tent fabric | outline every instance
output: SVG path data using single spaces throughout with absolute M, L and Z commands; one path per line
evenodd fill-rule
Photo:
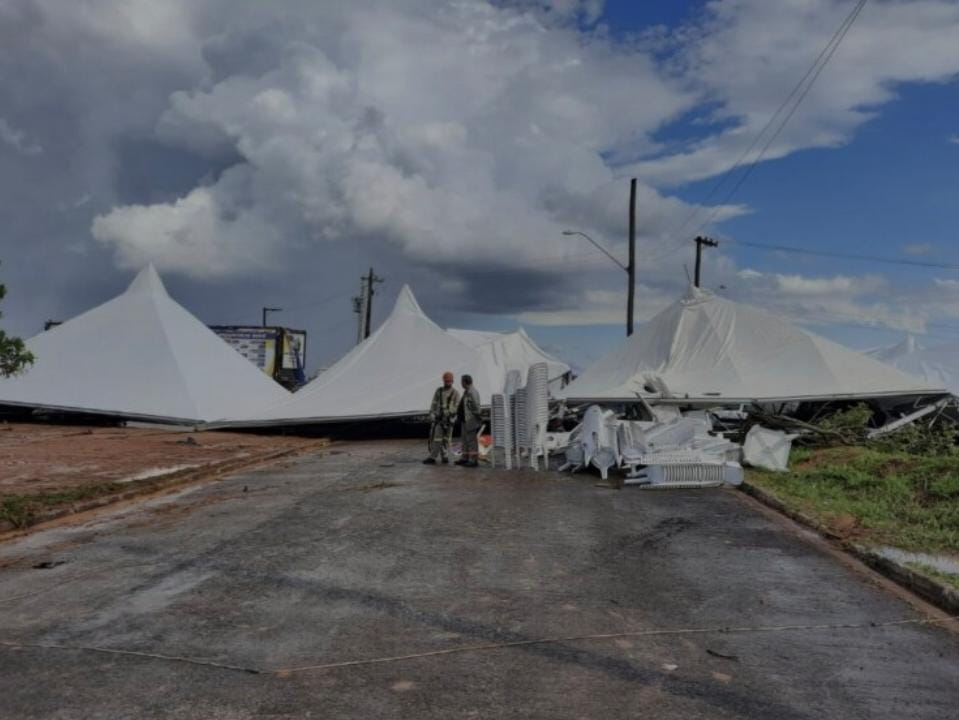
M 867 354 L 904 372 L 927 383 L 944 387 L 954 395 L 959 395 L 959 343 L 934 347 L 927 347 L 918 342 L 913 336 L 907 335 L 902 341 L 892 346 L 868 351 Z
M 211 421 L 284 400 L 290 394 L 232 348 L 169 296 L 154 268 L 150 266 L 141 271 L 123 294 L 27 341 L 27 348 L 36 356 L 36 362 L 21 375 L 0 380 L 0 404 L 108 415 L 125 418 L 184 423 Z
M 509 370 L 519 370 L 524 378 L 531 366 L 541 363 L 546 363 L 548 380 L 551 384 L 562 379 L 570 370 L 570 366 L 550 355 L 540 348 L 521 327 L 518 331 L 507 333 L 490 332 L 458 329 L 447 329 L 448 333 L 458 340 L 474 349 L 479 354 L 483 369 L 482 379 L 477 378 L 477 382 L 490 394 L 503 392 Z
M 474 349 L 446 332 L 424 314 L 409 287 L 404 285 L 388 318 L 378 329 L 341 359 L 283 403 L 243 416 L 234 416 L 232 424 L 249 426 L 290 425 L 415 416 L 427 414 L 434 390 L 441 384 L 443 372 L 448 370 L 457 375 L 472 374 L 482 398 L 488 402 L 490 391 L 481 385 L 482 365 Z
M 878 361 L 799 328 L 784 319 L 693 287 L 686 296 L 655 316 L 643 328 L 602 359 L 592 365 L 558 395 L 574 402 L 631 401 L 641 396 L 669 401 L 723 404 L 757 401 L 785 401 L 934 394 L 944 393 L 941 384 L 918 380 Z

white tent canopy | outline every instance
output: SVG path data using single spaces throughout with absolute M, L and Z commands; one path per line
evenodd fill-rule
M 564 376 L 570 372 L 570 367 L 566 364 L 545 352 L 528 336 L 523 328 L 513 332 L 505 333 L 455 329 L 447 329 L 448 333 L 458 340 L 474 348 L 479 355 L 483 368 L 483 376 L 476 380 L 488 394 L 503 392 L 507 374 L 510 370 L 519 370 L 525 378 L 530 367 L 538 363 L 547 363 L 548 379 L 552 387 L 559 387 Z
M 123 294 L 27 341 L 27 348 L 36 356 L 36 363 L 21 375 L 0 380 L 0 404 L 97 414 L 158 421 L 192 423 L 215 420 L 281 401 L 290 394 L 249 362 L 169 296 L 152 265 L 140 272 Z
M 639 396 L 678 402 L 726 404 L 756 401 L 782 401 L 876 397 L 943 393 L 942 385 L 919 380 L 866 356 L 801 329 L 782 318 L 692 287 L 686 296 L 658 314 L 614 351 L 592 365 L 558 395 L 573 401 L 597 401 L 634 400 Z
M 959 345 L 955 344 L 933 347 L 926 347 L 920 343 L 911 335 L 907 335 L 902 341 L 890 347 L 880 348 L 868 351 L 869 355 L 929 384 L 944 387 L 954 395 L 959 394 Z
M 289 425 L 415 416 L 427 413 L 435 389 L 440 385 L 443 372 L 448 370 L 457 375 L 472 374 L 482 397 L 488 401 L 489 390 L 481 386 L 482 366 L 474 349 L 447 333 L 424 314 L 408 286 L 403 286 L 389 317 L 373 334 L 285 402 L 250 414 L 234 416 L 235 424 L 250 426 Z

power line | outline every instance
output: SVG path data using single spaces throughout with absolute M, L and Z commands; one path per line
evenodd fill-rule
M 863 255 L 851 253 L 803 248 L 799 247 L 746 241 L 741 240 L 725 239 L 724 243 L 798 254 L 862 261 L 908 266 L 941 269 L 955 271 L 959 270 L 959 264 L 941 262 L 918 260 L 901 259 L 872 255 Z
M 710 224 L 722 207 L 726 205 L 762 160 L 772 144 L 779 136 L 808 94 L 852 27 L 868 0 L 859 0 L 841 27 L 838 36 L 834 35 L 831 48 L 822 60 L 785 117 L 762 148 L 756 158 L 749 164 L 744 172 L 723 199 L 713 210 L 698 230 L 701 230 Z
M 745 182 L 793 116 L 831 59 L 865 6 L 869 0 L 859 0 L 837 29 L 812 64 L 787 97 L 771 117 L 747 149 L 725 173 L 677 229 L 667 234 L 667 243 L 686 227 L 692 219 L 702 211 L 702 205 L 706 202 L 742 167 L 743 163 L 784 110 L 792 103 L 791 108 L 757 155 L 749 164 L 746 169 L 720 203 L 714 207 L 705 222 L 701 224 L 694 235 L 710 224 L 718 213 Z M 664 258 L 677 251 L 685 240 L 683 239 L 665 253 L 652 259 L 654 261 Z
M 340 290 L 335 293 L 318 300 L 292 307 L 285 308 L 285 312 L 292 312 L 327 304 L 333 300 L 349 295 L 352 291 L 348 290 Z
M 953 333 L 959 333 L 959 326 L 938 322 L 922 322 L 923 330 L 908 330 L 901 328 L 897 328 L 878 320 L 872 322 L 867 319 L 850 314 L 836 311 L 818 310 L 811 315 L 807 314 L 801 317 L 792 316 L 796 323 L 819 325 L 826 324 L 851 326 L 866 329 L 903 333 L 904 332 L 931 337 L 942 337 L 941 333 L 931 332 L 927 328 Z

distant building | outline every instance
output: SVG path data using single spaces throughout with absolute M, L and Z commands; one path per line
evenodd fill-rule
M 210 326 L 210 329 L 256 366 L 286 388 L 293 390 L 306 382 L 305 370 L 307 337 L 306 331 L 281 327 L 241 326 Z

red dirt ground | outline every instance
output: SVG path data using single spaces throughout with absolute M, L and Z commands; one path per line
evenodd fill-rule
M 316 444 L 315 440 L 292 437 L 271 437 L 237 433 L 177 431 L 154 428 L 97 428 L 32 424 L 0 423 L 0 497 L 7 495 L 43 493 L 89 485 L 133 481 L 180 470 L 192 469 L 260 456 L 287 449 L 304 449 Z

